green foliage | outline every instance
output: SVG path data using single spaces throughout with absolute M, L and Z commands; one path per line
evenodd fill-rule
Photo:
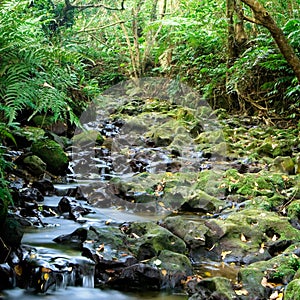
M 29 119 L 38 114 L 48 114 L 53 115 L 54 120 L 63 119 L 67 119 L 74 123 L 79 122 L 73 110 L 77 105 L 72 96 L 73 91 L 77 91 L 77 94 L 81 94 L 84 99 L 88 100 L 90 95 L 86 92 L 85 86 L 90 85 L 84 78 L 85 67 L 84 58 L 72 43 L 56 45 L 47 39 L 43 30 L 43 23 L 40 17 L 32 17 L 29 15 L 23 15 L 19 13 L 28 7 L 28 1 L 18 2 L 10 1 L 5 4 L 0 11 L 0 42 L 1 46 L 0 51 L 1 58 L 0 67 L 0 110 L 2 110 L 8 123 L 12 122 L 25 110 L 30 111 Z

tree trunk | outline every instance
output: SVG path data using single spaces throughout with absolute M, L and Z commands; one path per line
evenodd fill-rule
M 226 9 L 227 7 L 226 15 L 227 19 L 228 33 L 227 42 L 228 52 L 228 56 L 227 67 L 229 68 L 233 65 L 235 60 L 237 57 L 237 50 L 235 46 L 235 38 L 234 23 L 233 19 L 234 13 L 235 0 L 227 0 Z
M 280 51 L 286 60 L 293 70 L 300 84 L 300 61 L 291 45 L 289 43 L 283 32 L 277 25 L 274 20 L 271 16 L 261 4 L 255 0 L 240 0 L 244 3 L 250 7 L 253 12 L 254 18 L 251 18 L 244 16 L 245 19 L 251 22 L 261 25 L 265 27 L 269 30 L 277 45 Z

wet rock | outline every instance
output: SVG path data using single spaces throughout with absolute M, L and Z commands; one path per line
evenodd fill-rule
M 98 263 L 103 259 L 107 261 L 120 260 L 124 260 L 126 257 L 131 255 L 127 248 L 126 235 L 121 232 L 118 227 L 112 227 L 108 226 L 104 227 L 98 227 L 92 226 L 88 229 L 86 240 L 83 244 L 84 251 L 88 257 L 92 259 Z
M 19 221 L 12 215 L 8 215 L 2 228 L 0 235 L 6 245 L 10 246 L 15 248 L 16 247 L 20 246 L 24 231 Z
M 14 272 L 12 268 L 6 263 L 2 263 L 4 264 L 0 264 L 0 279 L 1 277 L 0 284 L 0 291 L 6 289 L 10 289 L 14 287 Z
M 153 132 L 150 133 L 150 136 L 156 147 L 165 147 L 170 145 L 174 139 L 176 132 L 180 126 L 179 123 L 174 120 L 170 120 L 153 129 Z
M 113 280 L 109 282 L 109 285 L 119 289 L 126 290 L 157 290 L 161 289 L 162 280 L 162 276 L 160 270 L 155 267 L 150 266 L 142 263 L 138 263 L 127 267 L 122 270 L 120 276 Z
M 55 289 L 60 288 L 65 288 L 68 286 L 81 286 L 85 285 L 85 281 L 90 280 L 90 287 L 94 287 L 93 281 L 94 271 L 94 263 L 90 260 L 86 258 L 81 258 L 62 256 L 57 257 L 55 256 L 43 255 L 43 253 L 39 253 L 34 249 L 30 249 L 26 258 L 17 265 L 16 269 L 19 270 L 17 278 L 17 282 L 19 286 L 21 285 L 26 288 L 32 289 L 36 292 L 41 293 L 45 293 L 51 288 Z
M 44 201 L 44 197 L 40 191 L 39 189 L 32 187 L 33 188 L 28 187 L 20 190 L 19 194 L 21 203 L 30 202 L 42 202 Z
M 47 166 L 47 170 L 52 174 L 57 175 L 65 175 L 68 166 L 69 160 L 67 156 L 60 145 L 54 141 L 49 139 L 43 139 L 33 143 L 31 147 L 31 152 L 35 155 L 39 157 L 45 162 Z
M 32 184 L 32 188 L 35 188 L 39 190 L 43 196 L 49 196 L 54 194 L 55 189 L 53 183 L 48 179 L 42 179 L 38 181 L 34 181 Z
M 82 244 L 87 238 L 88 230 L 85 228 L 79 228 L 70 234 L 64 234 L 57 237 L 53 240 L 55 242 L 61 244 L 70 245 L 68 246 L 72 247 L 79 249 L 82 249 Z
M 231 282 L 227 278 L 221 277 L 215 277 L 211 278 L 204 279 L 198 282 L 191 281 L 187 283 L 187 287 L 189 291 L 189 294 L 193 294 L 189 298 L 189 300 L 227 300 L 238 299 L 232 287 Z
M 92 210 L 91 209 L 82 207 L 76 200 L 70 200 L 69 198 L 65 197 L 63 197 L 59 202 L 57 207 L 58 211 L 61 215 L 63 215 L 67 214 L 67 217 L 75 221 L 78 221 L 83 222 L 83 220 L 81 220 L 81 217 L 88 214 L 92 212 Z

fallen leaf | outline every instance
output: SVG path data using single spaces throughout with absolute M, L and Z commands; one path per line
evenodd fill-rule
M 205 238 L 201 237 L 194 237 L 195 240 L 198 240 L 205 241 Z
M 100 244 L 96 250 L 98 252 L 103 252 L 104 250 L 104 243 L 101 244 L 101 246 Z
M 105 221 L 105 225 L 109 225 L 112 221 L 112 219 L 109 219 Z
M 222 251 L 221 256 L 222 260 L 224 260 L 227 255 L 232 253 L 232 251 Z
M 163 269 L 164 270 L 161 270 L 162 275 L 165 276 L 167 275 L 167 270 Z
M 239 290 L 235 290 L 235 293 L 239 296 L 246 296 L 250 293 L 245 289 L 241 289 Z
M 132 233 L 131 232 L 131 236 L 134 238 L 140 238 L 140 236 L 136 235 L 138 234 Z
M 278 291 L 274 291 L 270 296 L 269 300 L 270 298 L 270 300 L 274 300 L 278 299 L 278 295 L 279 295 Z
M 23 271 L 21 266 L 20 265 L 16 265 L 14 268 L 15 273 L 19 276 L 21 276 Z
M 242 233 L 240 238 L 242 242 L 247 242 L 247 240 L 243 233 Z
M 272 238 L 272 241 L 276 241 L 278 238 L 276 234 L 274 234 Z
M 263 277 L 261 283 L 262 286 L 265 287 L 274 288 L 274 284 L 268 282 L 266 277 Z
M 262 243 L 260 248 L 259 253 L 263 254 L 264 252 L 264 246 L 265 248 L 264 243 Z

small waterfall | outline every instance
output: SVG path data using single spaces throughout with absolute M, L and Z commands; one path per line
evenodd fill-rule
M 88 288 L 94 288 L 94 273 L 91 274 L 83 275 L 82 284 L 83 287 Z

